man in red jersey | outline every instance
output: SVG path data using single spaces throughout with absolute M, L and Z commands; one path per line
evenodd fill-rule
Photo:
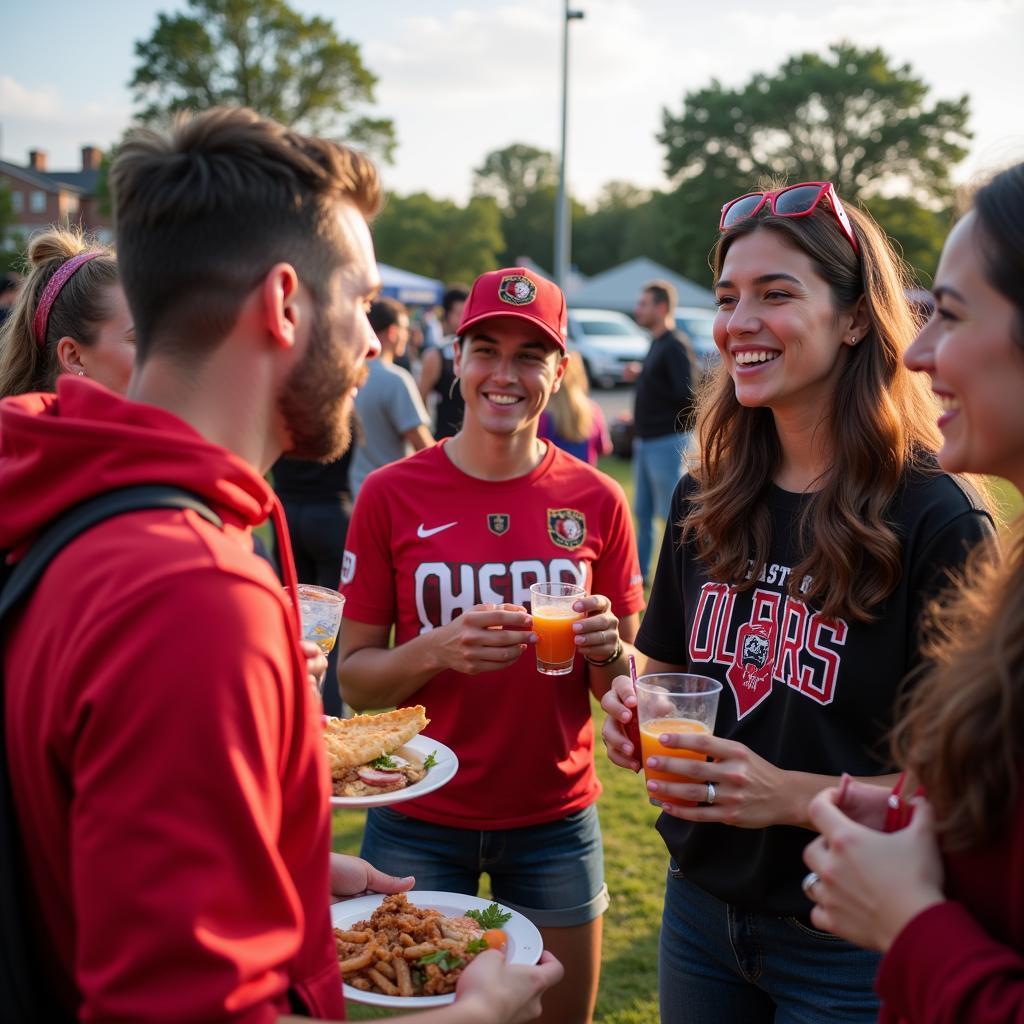
M 367 222 L 381 201 L 377 171 L 368 160 L 343 146 L 295 133 L 248 110 L 218 108 L 178 125 L 170 137 L 142 131 L 125 143 L 112 169 L 121 273 L 138 336 L 137 363 L 127 399 L 79 377 L 61 379 L 57 395 L 26 395 L 0 405 L 0 547 L 22 550 L 44 526 L 71 506 L 109 490 L 140 483 L 169 483 L 195 493 L 224 522 L 221 530 L 191 511 L 139 511 L 106 521 L 72 541 L 53 561 L 10 632 L 4 649 L 6 743 L 39 959 L 63 1016 L 86 1020 L 271 1022 L 294 1008 L 321 1018 L 344 1018 L 341 982 L 328 910 L 328 892 L 408 888 L 412 880 L 386 879 L 353 858 L 329 864 L 328 778 L 318 721 L 299 644 L 294 570 L 279 505 L 262 476 L 282 451 L 314 459 L 334 459 L 346 445 L 352 390 L 365 358 L 378 349 L 365 312 L 379 284 Z M 435 1020 L 501 1023 L 528 1019 L 540 992 L 561 974 L 557 963 L 515 968 L 482 956 L 465 972 L 459 1002 Z M 288 596 L 267 564 L 252 553 L 252 530 L 270 515 L 277 529 Z
M 357 501 L 346 544 L 341 581 L 347 599 L 338 674 L 346 701 L 358 709 L 422 702 L 431 720 L 430 735 L 456 749 L 461 770 L 447 786 L 402 808 L 370 812 L 362 853 L 387 871 L 415 874 L 423 887 L 475 893 L 481 871 L 489 873 L 495 898 L 529 916 L 543 931 L 545 944 L 566 964 L 566 980 L 545 997 L 544 1021 L 578 1024 L 591 1020 L 599 973 L 602 915 L 607 905 L 600 836 L 594 805 L 600 790 L 593 766 L 589 694 L 602 695 L 625 666 L 624 643 L 633 639 L 643 598 L 629 511 L 622 490 L 609 477 L 537 438 L 538 417 L 565 371 L 565 299 L 557 286 L 523 268 L 509 268 L 482 275 L 474 284 L 461 320 L 455 365 L 466 409 L 462 428 L 452 439 L 368 475 Z M 578 654 L 571 674 L 554 678 L 536 672 L 531 614 L 525 608 L 532 582 L 578 583 L 589 592 L 576 606 L 586 617 L 575 625 Z

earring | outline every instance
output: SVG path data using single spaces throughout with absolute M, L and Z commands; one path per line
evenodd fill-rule
M 856 345 L 858 341 L 858 339 L 856 335 L 852 335 L 850 340 L 850 344 L 852 345 Z
M 77 371 L 77 375 L 81 377 L 86 375 L 84 369 L 80 369 L 78 370 Z

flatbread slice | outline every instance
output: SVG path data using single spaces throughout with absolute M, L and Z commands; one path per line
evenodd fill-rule
M 429 721 L 425 715 L 425 706 L 417 705 L 375 715 L 361 715 L 350 719 L 328 718 L 324 730 L 325 741 L 331 763 L 332 773 L 340 770 L 364 765 L 384 754 L 389 754 L 405 744 L 424 729 Z

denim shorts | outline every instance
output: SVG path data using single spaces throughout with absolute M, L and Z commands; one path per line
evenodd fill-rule
M 776 917 L 742 910 L 719 900 L 686 879 L 670 863 L 662 925 L 659 965 L 659 993 L 662 1024 L 875 1024 L 880 1007 L 872 986 L 881 956 L 858 948 L 830 933 L 818 931 L 796 918 Z
M 610 904 L 604 877 L 602 837 L 595 805 L 553 822 L 505 830 L 481 831 L 439 825 L 411 818 L 388 807 L 369 810 L 360 855 L 379 869 L 399 877 L 415 875 L 417 889 L 477 895 L 481 873 L 489 874 L 493 899 L 529 918 L 537 927 L 571 927 L 585 924 L 602 915 Z

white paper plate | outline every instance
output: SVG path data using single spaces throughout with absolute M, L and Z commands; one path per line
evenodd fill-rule
M 532 965 L 538 962 L 544 949 L 541 934 L 531 921 L 518 912 L 502 907 L 512 917 L 501 926 L 509 938 L 505 954 L 508 962 Z M 462 894 L 414 890 L 405 894 L 412 905 L 426 909 L 434 909 L 449 917 L 462 916 L 467 909 L 485 910 L 493 901 Z M 425 1009 L 454 1002 L 455 995 L 400 997 L 362 991 L 343 983 L 343 997 L 353 1002 L 396 1009 Z M 385 898 L 382 894 L 373 894 L 334 904 L 331 908 L 332 927 L 349 929 L 358 922 L 369 918 Z
M 457 772 L 459 764 L 456 754 L 446 745 L 421 734 L 394 752 L 411 760 L 424 761 L 431 753 L 435 754 L 437 762 L 419 782 L 392 792 L 353 797 L 331 796 L 330 801 L 332 807 L 362 808 L 385 806 L 414 799 L 437 790 L 451 780 Z

